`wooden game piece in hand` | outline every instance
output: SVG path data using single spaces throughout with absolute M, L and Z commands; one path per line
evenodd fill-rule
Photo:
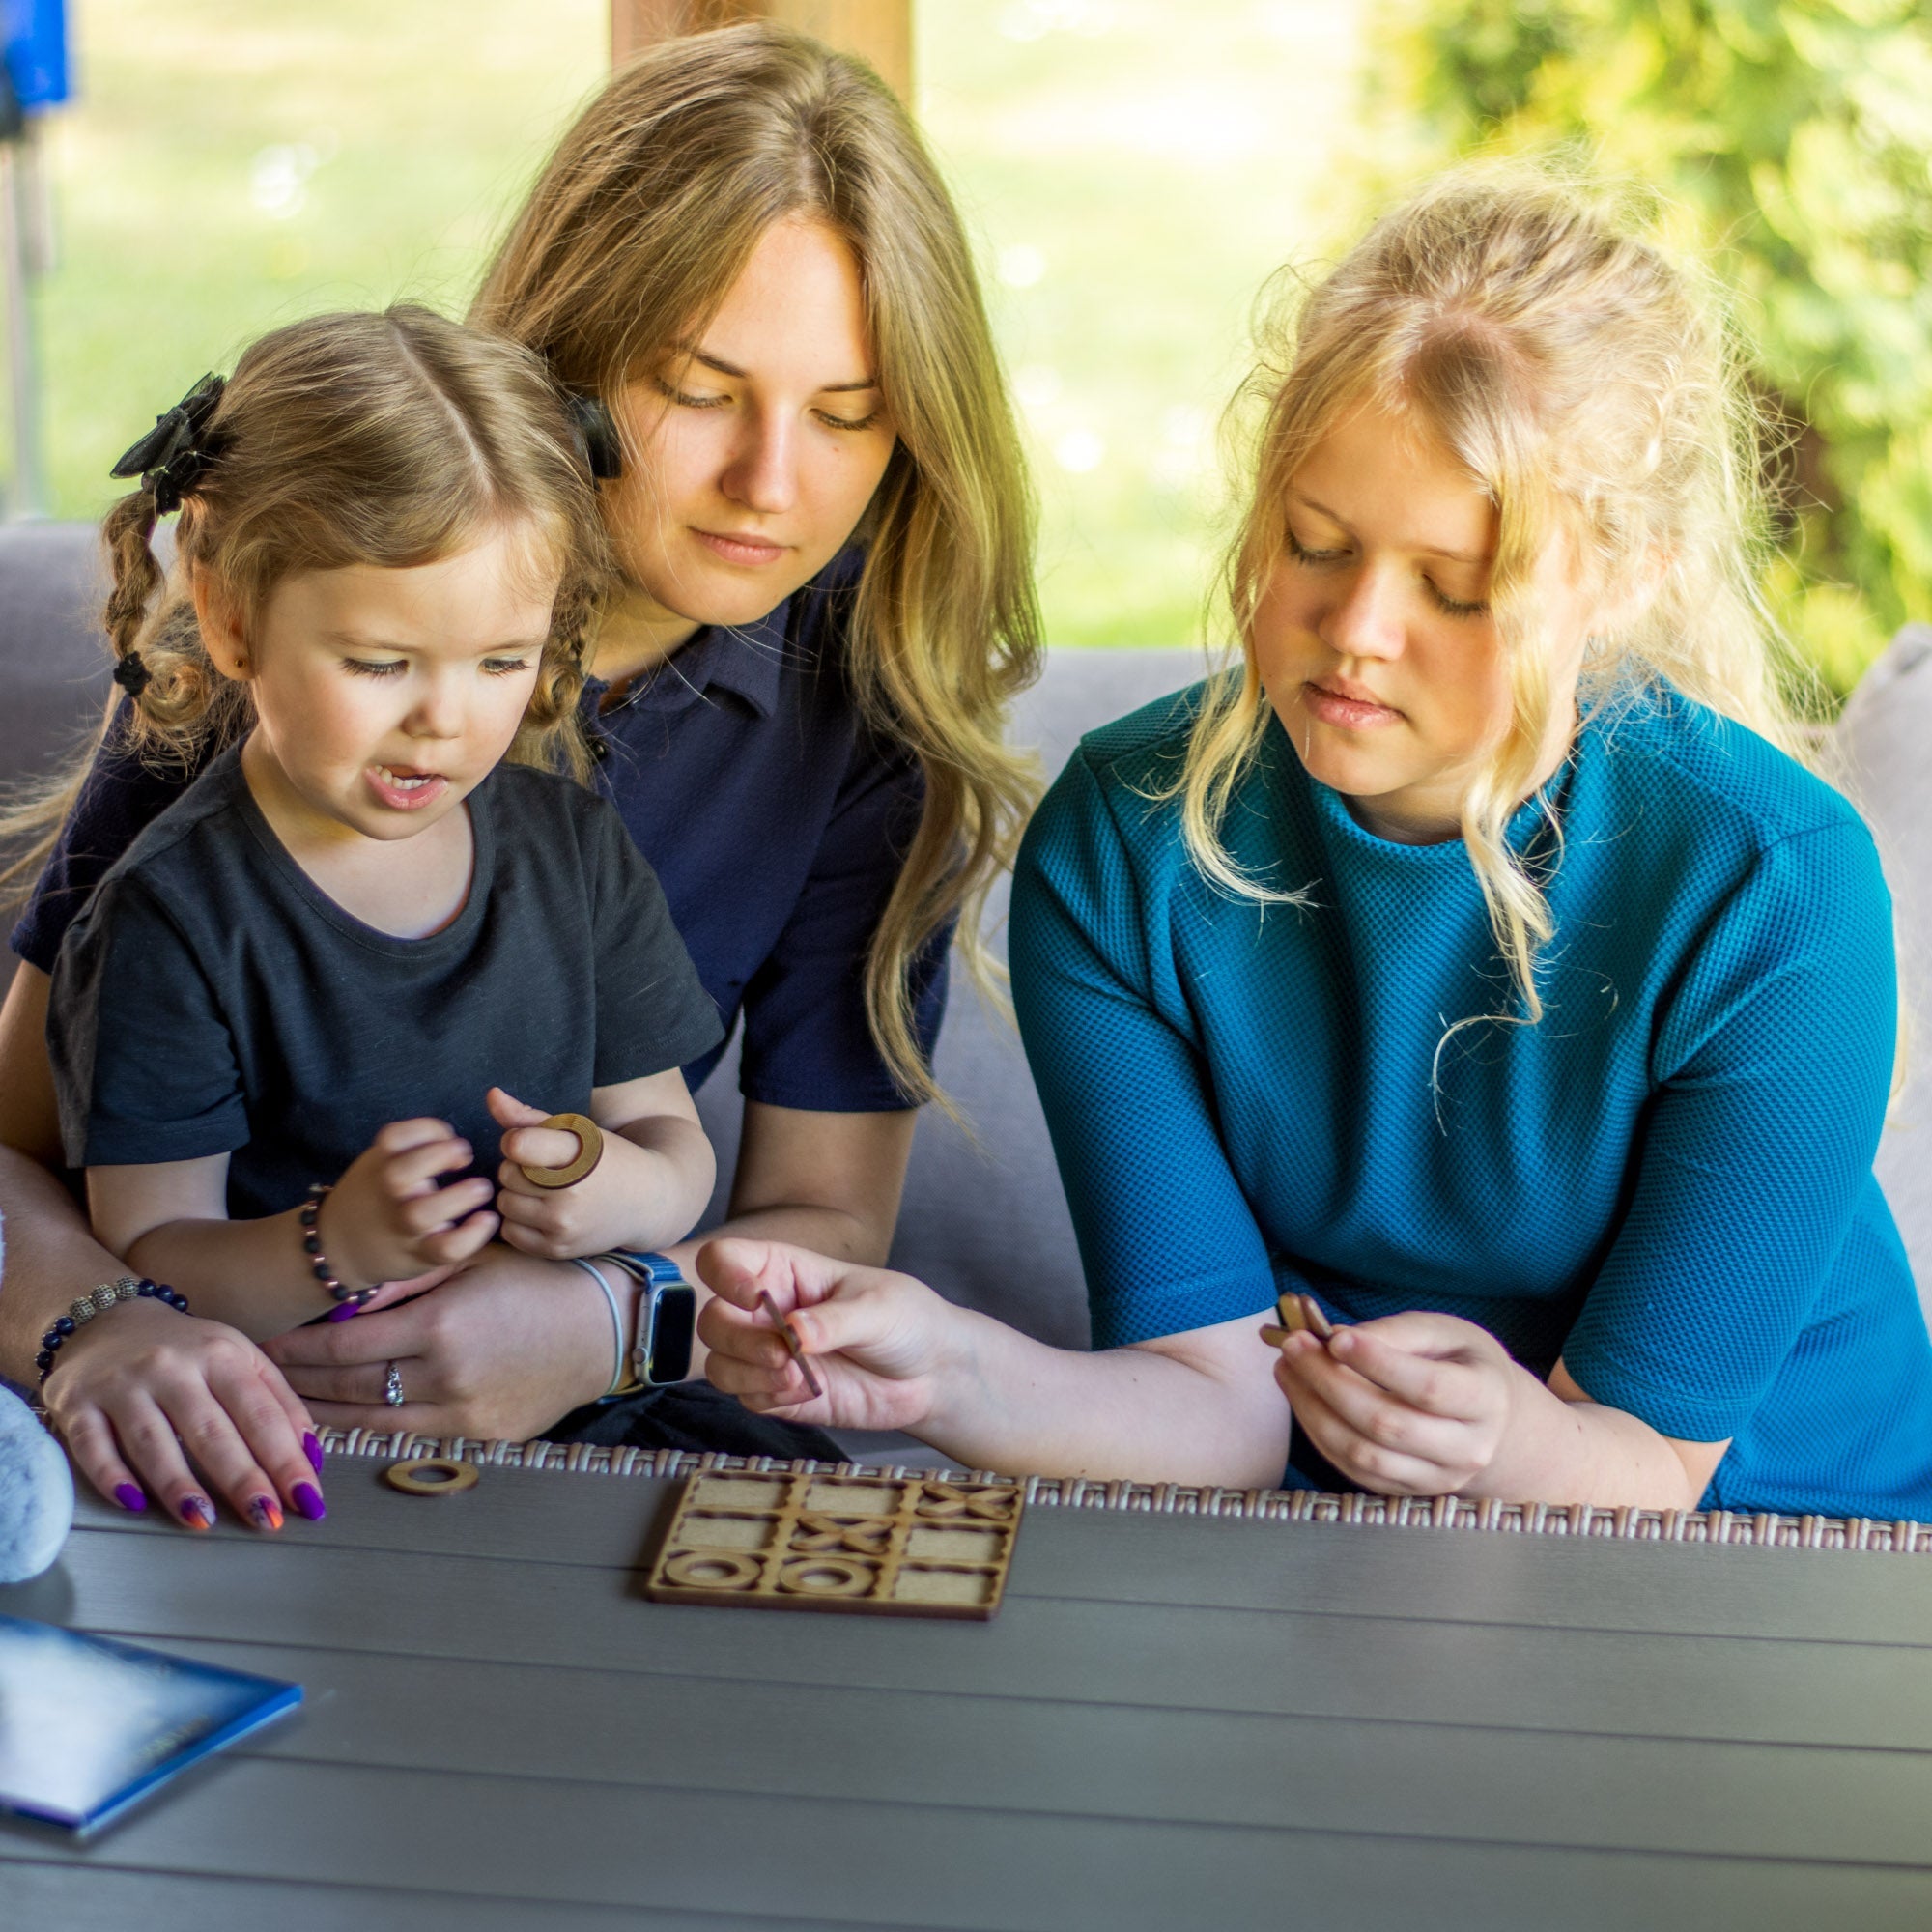
M 541 1128 L 558 1130 L 572 1134 L 579 1140 L 579 1151 L 574 1158 L 563 1166 L 544 1167 L 520 1164 L 522 1173 L 535 1186 L 552 1190 L 570 1186 L 592 1172 L 601 1160 L 604 1145 L 602 1132 L 595 1122 L 585 1116 L 572 1113 L 551 1115 L 540 1123 Z
M 801 1372 L 812 1397 L 821 1398 L 825 1390 L 816 1377 L 787 1318 L 782 1317 L 767 1292 L 760 1290 L 759 1300 L 789 1353 Z
M 1323 1344 L 1334 1334 L 1335 1326 L 1312 1296 L 1305 1293 L 1284 1292 L 1276 1300 L 1280 1325 L 1264 1325 L 1259 1333 L 1267 1345 L 1279 1348 L 1293 1335 L 1305 1329 L 1314 1332 Z

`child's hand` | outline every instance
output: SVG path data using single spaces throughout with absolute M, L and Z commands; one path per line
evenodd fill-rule
M 486 1247 L 497 1229 L 498 1217 L 489 1209 L 494 1190 L 481 1177 L 439 1188 L 437 1176 L 469 1166 L 473 1151 L 444 1121 L 419 1119 L 388 1123 L 344 1174 L 323 1205 L 317 1222 L 324 1254 L 336 1277 L 354 1289 L 384 1281 L 415 1292 Z
M 497 1201 L 504 1242 L 525 1252 L 552 1259 L 570 1259 L 616 1248 L 650 1248 L 682 1236 L 691 1223 L 677 1222 L 665 1209 L 678 1179 L 668 1160 L 613 1129 L 604 1133 L 602 1156 L 591 1172 L 568 1186 L 544 1189 L 528 1179 L 523 1168 L 565 1167 L 581 1151 L 575 1133 L 541 1126 L 548 1114 L 492 1087 L 485 1098 L 493 1117 L 503 1128 Z
M 918 1429 L 932 1412 L 936 1383 L 945 1373 L 947 1337 L 959 1313 L 911 1276 L 836 1260 L 781 1244 L 740 1237 L 707 1241 L 696 1257 L 696 1272 L 711 1293 L 699 1312 L 698 1332 L 709 1350 L 707 1378 L 753 1411 L 778 1413 L 790 1420 L 857 1429 Z M 761 1295 L 788 1321 L 825 1393 L 815 1398 L 767 1312 Z
M 1477 1492 L 1508 1436 L 1522 1388 L 1536 1384 L 1492 1335 L 1473 1323 L 1441 1314 L 1416 1311 L 1338 1329 L 1325 1344 L 1312 1332 L 1294 1333 L 1282 1346 L 1274 1374 L 1308 1437 L 1337 1468 L 1366 1489 L 1383 1494 L 1426 1495 Z

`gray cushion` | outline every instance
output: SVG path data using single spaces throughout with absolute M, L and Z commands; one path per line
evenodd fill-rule
M 110 684 L 100 616 L 108 579 L 97 528 L 81 524 L 0 525 L 0 786 L 16 799 L 22 786 L 52 776 L 93 738 Z M 11 952 L 0 946 L 0 996 L 11 980 L 16 963 Z M 18 847 L 0 844 L 0 864 L 12 859 Z M 0 931 L 13 923 L 10 908 Z
M 1876 835 L 1899 919 L 1901 976 L 1907 1001 L 1908 1084 L 1892 1109 L 1876 1168 L 1913 1258 L 1921 1297 L 1932 1317 L 1932 625 L 1904 628 L 1866 676 L 1842 716 L 1838 731 L 1858 800 Z
M 107 587 L 98 532 L 90 526 L 73 524 L 0 525 L 0 775 L 10 783 L 52 771 L 97 725 L 110 681 L 99 614 Z

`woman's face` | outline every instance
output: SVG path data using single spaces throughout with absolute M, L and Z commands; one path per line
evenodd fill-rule
M 718 312 L 694 337 L 673 346 L 648 379 L 627 388 L 617 409 L 629 452 L 623 476 L 606 489 L 608 519 L 625 575 L 662 615 L 696 625 L 746 623 L 762 616 L 818 572 L 848 540 L 882 478 L 895 444 L 866 317 L 859 264 L 848 242 L 817 221 L 783 221 L 767 229 Z
M 1255 612 L 1254 645 L 1262 682 L 1289 738 L 1312 776 L 1347 797 L 1356 819 L 1379 836 L 1403 842 L 1430 842 L 1457 836 L 1463 798 L 1510 725 L 1512 701 L 1506 658 L 1487 601 L 1497 527 L 1494 511 L 1465 469 L 1411 421 L 1369 406 L 1345 418 L 1323 438 L 1291 480 L 1286 507 L 1287 546 Z M 1551 654 L 1551 723 L 1531 790 L 1557 769 L 1574 732 L 1576 685 L 1593 609 L 1551 546 L 1533 582 Z

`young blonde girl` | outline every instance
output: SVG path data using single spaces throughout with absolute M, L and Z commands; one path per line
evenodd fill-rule
M 1921 1517 L 1932 1511 L 1932 1348 L 1896 1229 L 1871 1172 L 1892 1072 L 1897 1007 L 1889 901 L 1870 836 L 1845 798 L 1803 767 L 1754 591 L 1758 452 L 1719 324 L 1690 279 L 1593 198 L 1537 175 L 1473 173 L 1445 179 L 1380 222 L 1309 298 L 1281 358 L 1269 361 L 1255 495 L 1232 564 L 1240 668 L 1088 737 L 1036 817 L 1020 860 L 1011 917 L 1015 999 L 1084 1250 L 1098 1354 L 1061 1356 L 937 1302 L 915 1283 L 730 1242 L 707 1253 L 713 1378 L 783 1413 L 911 1426 L 972 1464 L 1112 1475 L 1607 1504 Z M 816 1403 L 745 1309 L 759 1287 L 789 1309 L 828 1393 Z M 1254 1319 L 1281 1296 L 1293 1319 L 1260 1347 Z
M 710 1194 L 714 1163 L 678 1068 L 716 1044 L 721 1024 L 670 923 L 659 886 L 611 808 L 555 766 L 586 766 L 575 721 L 588 603 L 602 560 L 588 468 L 561 401 L 529 353 L 412 307 L 306 320 L 261 340 L 227 381 L 200 384 L 123 463 L 143 480 L 107 519 L 117 582 L 108 611 L 129 743 L 148 759 L 189 757 L 212 730 L 228 743 L 114 865 L 68 929 L 54 972 L 47 1032 L 70 1163 L 85 1170 L 95 1234 L 137 1274 L 168 1282 L 199 1312 L 259 1338 L 432 1284 L 493 1239 L 552 1259 L 653 1248 L 687 1234 Z M 569 1134 L 538 1125 L 553 1111 L 590 1118 L 602 1155 L 570 1185 L 539 1184 L 578 1150 Z M 163 582 L 148 544 L 156 517 L 179 509 L 174 562 Z M 37 1362 L 44 1384 L 72 1331 L 55 1324 Z M 279 1501 L 266 1491 L 247 1502 L 258 1524 L 278 1525 Z M 612 1299 L 614 1381 L 624 1381 L 622 1314 Z M 310 1484 L 290 1499 L 312 1515 L 321 1503 Z M 183 1519 L 213 1520 L 198 1495 Z

